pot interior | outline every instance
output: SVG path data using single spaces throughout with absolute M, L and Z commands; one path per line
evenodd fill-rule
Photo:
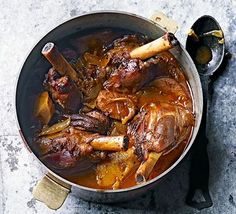
M 45 44 L 50 41 L 59 45 L 64 38 L 73 34 L 83 34 L 91 31 L 95 29 L 111 28 L 120 29 L 124 31 L 130 31 L 147 35 L 149 38 L 154 39 L 163 35 L 164 31 L 163 29 L 152 22 L 143 18 L 133 15 L 121 13 L 109 12 L 104 12 L 102 13 L 98 13 L 90 14 L 75 18 L 68 21 L 55 28 L 37 43 L 28 56 L 22 68 L 18 81 L 16 95 L 16 108 L 19 125 L 25 139 L 32 152 L 38 157 L 36 149 L 33 142 L 33 131 L 35 123 L 33 112 L 34 102 L 36 95 L 42 91 L 42 83 L 48 70 L 51 66 L 43 56 L 42 57 L 41 50 Z M 157 180 L 173 168 L 185 155 L 191 146 L 196 136 L 200 123 L 202 111 L 202 94 L 200 81 L 195 67 L 191 59 L 185 50 L 181 46 L 170 51 L 178 60 L 183 69 L 188 80 L 192 91 L 194 110 L 196 120 L 191 139 L 186 149 L 178 160 L 167 170 L 159 176 L 151 181 Z

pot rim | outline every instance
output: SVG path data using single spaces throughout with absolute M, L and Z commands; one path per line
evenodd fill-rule
M 58 179 L 74 187 L 88 191 L 92 192 L 111 193 L 118 193 L 127 192 L 139 189 L 150 185 L 163 177 L 175 168 L 188 152 L 192 145 L 196 136 L 191 135 L 190 141 L 187 146 L 179 157 L 169 168 L 159 175 L 152 179 L 144 183 L 127 188 L 119 189 L 115 190 L 107 189 L 97 189 L 84 186 L 74 183 L 62 177 L 47 167 L 35 154 L 31 149 L 26 140 L 24 134 L 21 129 L 18 117 L 17 104 L 17 94 L 18 84 L 21 74 L 23 68 L 26 61 L 34 48 L 40 41 L 57 28 L 65 24 L 70 21 L 86 16 L 89 16 L 97 14 L 109 14 L 113 15 L 117 14 L 126 15 L 138 18 L 155 25 L 162 30 L 167 31 L 163 27 L 151 20 L 145 17 L 132 13 L 124 11 L 110 10 L 97 10 L 99 11 L 94 11 L 81 14 L 76 16 L 72 18 L 71 17 L 62 22 L 58 23 L 49 31 L 41 38 L 36 42 L 35 42 L 33 46 L 26 55 L 22 64 L 18 72 L 17 76 L 15 80 L 15 97 L 14 101 L 15 111 L 15 116 L 17 123 L 17 127 L 20 133 L 20 135 L 26 147 L 37 161 L 51 174 Z M 200 109 L 199 121 L 194 127 L 197 135 L 199 129 L 201 120 L 202 119 L 203 99 L 202 88 L 200 87 L 199 89 L 201 93 L 200 94 L 201 104 Z M 183 46 L 184 45 L 180 44 L 181 49 L 183 50 L 189 62 L 193 64 L 194 66 L 195 73 L 198 74 L 197 70 L 190 56 Z M 201 84 L 199 76 L 200 75 L 196 75 L 197 81 Z

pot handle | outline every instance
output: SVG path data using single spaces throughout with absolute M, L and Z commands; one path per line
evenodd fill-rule
M 168 17 L 163 13 L 159 11 L 155 11 L 151 17 L 150 18 L 151 20 L 163 28 L 167 31 L 173 33 L 174 35 L 177 30 L 178 28 L 178 25 L 176 21 Z
M 71 191 L 71 185 L 69 185 L 62 181 L 56 178 L 50 174 L 46 174 L 42 179 L 43 180 L 38 181 L 36 185 L 33 190 L 33 195 L 35 199 L 42 202 L 48 206 L 51 209 L 55 210 L 61 207 L 70 191 Z

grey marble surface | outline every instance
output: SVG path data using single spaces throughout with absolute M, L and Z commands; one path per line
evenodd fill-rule
M 210 142 L 208 148 L 210 160 L 210 182 L 209 186 L 214 205 L 210 209 L 205 209 L 200 213 L 236 213 L 236 103 L 236 63 L 235 59 L 236 47 L 236 0 L 230 0 L 200 0 L 196 1 L 186 0 L 174 0 L 170 1 L 154 0 L 125 0 L 121 1 L 111 0 L 100 0 L 80 1 L 71 0 L 65 1 L 43 0 L 39 1 L 31 0 L 16 0 L 6 1 L 0 0 L 0 121 L 0 214 L 41 213 L 136 213 L 196 213 L 200 212 L 185 205 L 184 201 L 188 186 L 189 157 L 187 158 L 167 176 L 166 180 L 153 191 L 148 193 L 143 197 L 130 202 L 117 205 L 104 205 L 86 202 L 74 196 L 72 192 L 58 211 L 49 210 L 46 206 L 32 198 L 32 188 L 45 172 L 38 163 L 27 151 L 23 145 L 17 129 L 14 110 L 15 83 L 20 68 L 27 54 L 35 43 L 53 27 L 69 18 L 86 12 L 106 9 L 126 11 L 149 17 L 156 10 L 162 11 L 177 21 L 180 27 L 176 35 L 184 45 L 186 37 L 186 31 L 199 16 L 206 14 L 214 16 L 220 23 L 225 33 L 226 44 L 233 56 L 223 74 L 214 84 L 214 91 L 209 120 L 209 134 Z

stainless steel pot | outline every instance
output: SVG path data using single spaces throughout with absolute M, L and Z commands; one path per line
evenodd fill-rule
M 161 26 L 150 20 L 133 14 L 121 12 L 108 11 L 87 14 L 74 18 L 60 25 L 51 31 L 37 43 L 28 56 L 23 65 L 18 80 L 16 92 L 16 109 L 20 132 L 24 142 L 29 151 L 43 164 L 38 158 L 35 151 L 32 138 L 32 133 L 30 128 L 32 125 L 29 119 L 31 115 L 33 103 L 32 101 L 34 97 L 41 89 L 44 76 L 47 71 L 48 67 L 46 60 L 42 57 L 41 52 L 43 45 L 49 41 L 57 42 L 64 37 L 70 35 L 79 31 L 83 31 L 91 29 L 108 27 L 125 29 L 145 34 L 149 37 L 154 39 L 163 35 L 165 31 Z M 191 59 L 186 50 L 181 45 L 171 50 L 183 68 L 188 79 L 191 87 L 194 101 L 195 125 L 189 145 L 175 163 L 167 170 L 157 177 L 143 184 L 126 189 L 112 190 L 101 190 L 84 187 L 70 182 L 64 179 L 52 171 L 51 169 L 47 168 L 49 174 L 44 177 L 38 184 L 33 192 L 35 198 L 46 203 L 50 208 L 55 209 L 59 208 L 65 199 L 70 190 L 74 192 L 80 197 L 86 200 L 105 203 L 122 201 L 130 199 L 144 193 L 153 188 L 182 160 L 192 145 L 198 131 L 202 115 L 203 101 L 200 79 L 194 64 Z

